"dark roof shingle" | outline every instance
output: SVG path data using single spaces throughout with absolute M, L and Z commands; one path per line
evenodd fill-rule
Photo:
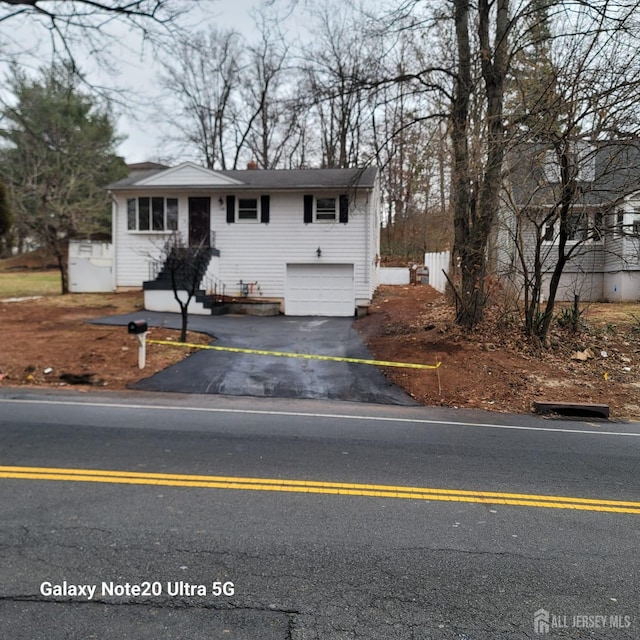
M 374 186 L 378 168 L 372 167 L 364 168 L 336 169 L 261 170 L 257 169 L 237 170 L 220 170 L 214 172 L 237 181 L 242 184 L 233 185 L 233 189 L 255 188 L 270 189 L 314 189 L 329 188 L 333 189 L 344 188 L 370 188 Z M 165 170 L 152 169 L 145 171 L 138 171 L 121 180 L 107 186 L 107 189 L 119 190 L 135 186 L 139 181 L 160 173 Z M 205 183 L 192 186 L 200 188 L 208 188 Z M 181 188 L 189 188 L 189 185 L 175 185 Z M 218 185 L 211 184 L 211 188 L 223 188 Z M 230 186 L 225 184 L 224 189 L 229 190 Z

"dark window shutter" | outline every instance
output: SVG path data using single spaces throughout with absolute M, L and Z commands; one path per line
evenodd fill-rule
M 304 195 L 304 224 L 313 223 L 313 195 Z
M 235 222 L 235 196 L 230 195 L 226 197 L 226 220 L 229 224 Z
M 348 223 L 348 195 L 340 195 L 339 200 L 339 222 L 344 224 Z
M 268 224 L 270 220 L 270 195 L 261 195 L 261 215 L 260 222 L 263 223 Z

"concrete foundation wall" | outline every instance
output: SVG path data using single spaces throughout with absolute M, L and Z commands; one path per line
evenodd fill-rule
M 174 296 L 173 291 L 161 290 L 144 290 L 144 308 L 150 311 L 169 312 L 180 313 L 180 306 Z M 190 302 L 188 310 L 189 315 L 211 315 L 211 310 L 204 308 L 202 304 L 196 301 L 194 296 Z M 186 292 L 182 290 L 179 294 L 182 300 L 186 300 L 187 296 Z
M 576 294 L 579 295 L 581 301 L 589 301 L 594 302 L 603 300 L 603 273 L 574 273 L 571 272 L 562 274 L 556 297 L 556 301 L 573 301 Z M 551 275 L 547 273 L 543 279 L 543 295 L 545 300 L 547 300 Z
M 640 271 L 619 271 L 621 272 L 609 273 L 604 274 L 603 293 L 603 297 L 606 301 L 613 302 L 634 302 L 640 300 Z

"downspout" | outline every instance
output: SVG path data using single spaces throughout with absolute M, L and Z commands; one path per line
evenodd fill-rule
M 365 255 L 365 277 L 366 289 L 368 296 L 369 300 L 371 296 L 370 290 L 371 288 L 371 278 L 372 274 L 371 267 L 371 214 L 370 204 L 371 200 L 369 191 L 367 191 L 364 204 L 365 208 L 365 226 L 366 232 Z M 359 298 L 356 295 L 356 300 Z
M 379 284 L 379 267 L 378 263 L 380 250 L 379 238 L 380 230 L 380 218 L 379 214 L 380 210 L 380 181 L 379 174 L 377 171 L 372 190 L 369 194 L 370 202 L 368 208 L 371 218 L 370 222 L 369 235 L 373 246 L 369 259 L 370 280 L 369 281 L 369 298 L 371 302 L 374 294 Z
M 112 288 L 115 293 L 117 290 L 117 268 L 118 262 L 117 257 L 118 245 L 116 241 L 117 237 L 117 219 L 116 221 L 118 207 L 117 206 L 117 200 L 115 195 L 112 191 L 108 191 L 111 197 L 112 209 L 112 218 L 111 222 L 112 234 Z

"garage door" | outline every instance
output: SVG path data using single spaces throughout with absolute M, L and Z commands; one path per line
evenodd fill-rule
M 286 270 L 285 307 L 285 314 L 298 316 L 307 315 L 342 316 L 353 316 L 355 311 L 354 270 L 354 264 L 288 264 Z

